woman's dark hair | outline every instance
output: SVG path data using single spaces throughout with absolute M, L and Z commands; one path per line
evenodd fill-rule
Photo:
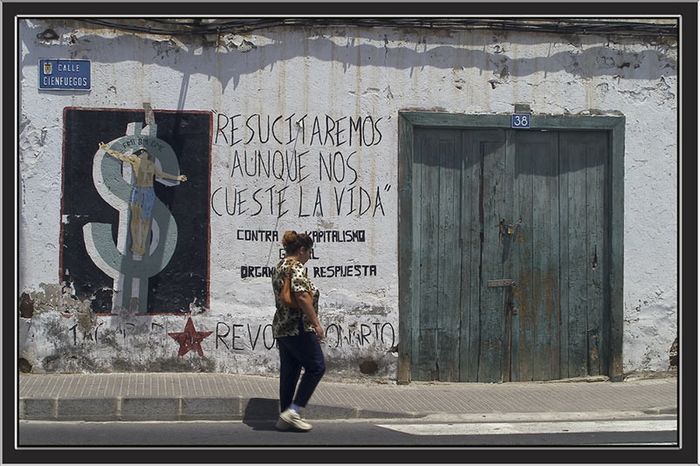
M 287 254 L 294 254 L 302 247 L 309 249 L 313 247 L 313 240 L 308 234 L 304 233 L 299 234 L 295 231 L 286 231 L 283 236 L 282 244 Z

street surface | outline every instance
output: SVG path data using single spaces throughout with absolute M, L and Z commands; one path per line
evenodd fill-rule
M 287 446 L 488 446 L 496 445 L 543 446 L 641 445 L 672 446 L 677 442 L 676 419 L 655 417 L 647 419 L 598 421 L 463 423 L 381 420 L 312 421 L 314 429 L 307 433 L 277 431 L 272 421 L 146 422 L 65 422 L 21 421 L 19 425 L 19 446 L 231 446 L 260 446 L 264 445 Z

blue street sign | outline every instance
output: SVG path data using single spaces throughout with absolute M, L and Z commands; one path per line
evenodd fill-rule
M 522 113 L 520 114 L 511 114 L 511 128 L 522 129 L 529 129 L 531 122 L 531 113 Z
M 39 90 L 90 90 L 91 86 L 91 62 L 87 60 L 61 59 L 41 59 L 39 62 Z

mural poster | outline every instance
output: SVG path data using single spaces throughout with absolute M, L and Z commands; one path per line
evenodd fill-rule
M 211 115 L 206 112 L 153 111 L 68 108 L 64 110 L 61 252 L 61 281 L 74 288 L 77 299 L 91 300 L 93 312 L 110 313 L 128 312 L 141 314 L 189 312 L 193 308 L 208 308 L 210 217 L 209 219 Z

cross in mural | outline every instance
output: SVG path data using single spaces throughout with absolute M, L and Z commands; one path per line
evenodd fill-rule
M 120 225 L 129 223 L 131 228 L 123 228 L 118 234 L 116 246 L 112 241 L 111 226 L 89 223 L 84 226 L 84 234 L 87 250 L 93 260 L 103 271 L 114 278 L 112 310 L 145 311 L 147 306 L 149 279 L 159 273 L 168 265 L 177 245 L 178 233 L 177 223 L 168 208 L 156 198 L 153 186 L 155 176 L 164 185 L 167 179 L 178 182 L 187 180 L 186 175 L 173 175 L 158 167 L 157 163 L 173 171 L 180 171 L 176 154 L 169 144 L 157 137 L 158 128 L 153 119 L 147 116 L 148 125 L 144 127 L 140 124 L 130 123 L 127 127 L 127 134 L 114 140 L 108 144 L 101 142 L 95 156 L 95 166 L 99 169 L 93 172 L 96 187 L 102 196 L 120 212 Z M 126 243 L 130 236 L 132 255 L 126 251 Z M 126 162 L 126 166 L 120 163 L 109 163 L 113 161 Z

